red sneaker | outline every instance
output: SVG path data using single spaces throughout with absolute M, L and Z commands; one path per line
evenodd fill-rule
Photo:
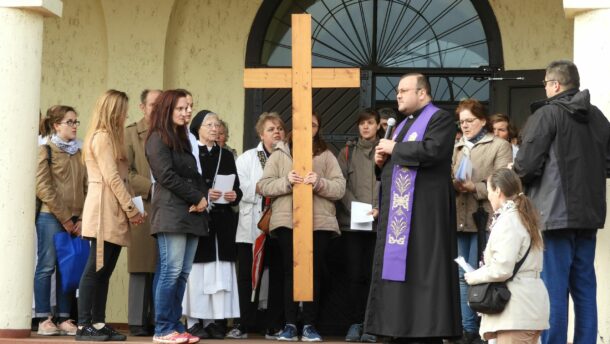
M 200 338 L 191 334 L 187 332 L 183 332 L 185 333 L 181 333 L 180 336 L 187 339 L 187 343 L 191 344 L 196 343 L 200 341 Z
M 153 343 L 170 344 L 178 344 L 187 343 L 188 339 L 181 334 L 177 332 L 173 332 L 169 334 L 164 336 L 156 336 L 156 334 L 153 338 Z

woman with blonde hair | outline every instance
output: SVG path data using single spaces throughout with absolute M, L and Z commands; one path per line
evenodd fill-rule
M 38 335 L 55 335 L 60 334 L 75 335 L 77 328 L 69 318 L 70 314 L 72 296 L 69 291 L 61 290 L 60 282 L 56 284 L 57 314 L 58 318 L 57 325 L 52 320 L 50 297 L 53 271 L 58 271 L 55 247 L 53 242 L 55 234 L 65 231 L 74 235 L 80 235 L 81 227 L 81 217 L 85 198 L 86 182 L 86 171 L 81 158 L 81 152 L 76 141 L 76 134 L 79 123 L 76 111 L 71 106 L 57 105 L 50 108 L 40 124 L 40 134 L 48 140 L 39 147 L 36 183 L 36 194 L 41 203 L 36 219 L 37 247 L 37 261 L 34 282 L 35 317 L 40 319 Z
M 523 193 L 520 179 L 512 170 L 505 168 L 494 171 L 487 181 L 487 190 L 488 198 L 494 211 L 490 237 L 484 252 L 484 266 L 472 272 L 463 274 L 468 285 L 492 282 L 501 282 L 513 277 L 507 284 L 511 297 L 504 310 L 498 314 L 483 314 L 480 327 L 480 336 L 486 340 L 497 338 L 497 344 L 521 343 L 537 343 L 542 330 L 549 328 L 549 314 L 550 310 L 548 293 L 540 275 L 543 265 L 543 240 L 539 229 L 537 212 L 532 203 Z M 513 276 L 514 266 L 524 259 L 518 271 Z
M 90 341 L 124 341 L 126 337 L 105 324 L 105 312 L 109 281 L 119 256 L 122 246 L 128 246 L 130 241 L 129 224 L 136 225 L 143 223 L 145 214 L 140 213 L 132 200 L 132 195 L 127 184 L 128 166 L 124 145 L 124 125 L 128 109 L 128 96 L 123 92 L 109 89 L 97 100 L 85 140 L 82 154 L 88 173 L 88 190 L 83 212 L 82 236 L 91 241 L 90 253 L 79 285 L 78 326 L 75 340 Z

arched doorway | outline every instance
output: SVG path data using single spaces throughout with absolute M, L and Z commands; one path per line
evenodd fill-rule
M 503 57 L 500 35 L 494 14 L 487 2 L 464 0 L 435 1 L 427 0 L 265 0 L 258 11 L 249 36 L 246 58 L 246 68 L 290 66 L 290 14 L 295 13 L 308 13 L 312 14 L 313 63 L 314 67 L 359 67 L 361 71 L 361 89 L 314 89 L 314 107 L 322 116 L 324 138 L 337 150 L 345 144 L 346 139 L 357 135 L 354 113 L 365 107 L 395 107 L 394 90 L 401 75 L 410 72 L 421 72 L 429 76 L 435 103 L 452 111 L 462 97 L 475 97 L 485 103 L 492 101 L 494 91 L 487 78 L 503 68 Z M 345 263 L 340 240 L 334 240 L 328 252 L 317 328 L 324 334 L 344 335 L 350 324 L 345 305 Z M 279 111 L 290 127 L 291 119 L 291 107 L 290 90 L 280 89 L 246 90 L 244 147 L 253 147 L 258 139 L 252 129 L 258 115 L 264 111 Z
M 308 13 L 312 15 L 313 65 L 317 67 L 361 67 L 361 89 L 314 89 L 314 107 L 323 117 L 325 137 L 336 150 L 357 134 L 353 114 L 365 107 L 395 107 L 395 90 L 399 76 L 408 72 L 422 72 L 429 76 L 435 103 L 452 110 L 461 98 L 474 97 L 485 103 L 491 102 L 493 90 L 487 78 L 503 68 L 501 38 L 494 14 L 487 2 L 464 0 L 443 1 L 421 0 L 413 1 L 394 0 L 265 0 L 258 11 L 249 36 L 246 58 L 246 67 L 284 67 L 290 65 L 290 14 L 295 13 Z M 246 90 L 245 128 L 252 128 L 257 115 L 264 111 L 279 111 L 290 127 L 290 89 Z M 258 140 L 253 132 L 245 130 L 244 147 L 252 147 Z

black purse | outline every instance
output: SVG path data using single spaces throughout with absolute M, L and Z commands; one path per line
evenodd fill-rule
M 531 246 L 530 246 L 521 260 L 515 265 L 513 274 L 510 278 L 503 282 L 492 282 L 470 285 L 468 291 L 468 304 L 471 309 L 476 312 L 486 314 L 496 314 L 500 313 L 505 309 L 506 305 L 510 299 L 511 295 L 506 283 L 513 279 L 516 274 L 527 257 L 529 253 Z

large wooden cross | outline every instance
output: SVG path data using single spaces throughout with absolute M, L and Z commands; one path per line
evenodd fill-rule
M 312 170 L 312 88 L 353 88 L 360 87 L 360 72 L 358 68 L 312 68 L 311 45 L 311 18 L 309 14 L 292 14 L 292 68 L 272 68 L 246 69 L 244 75 L 244 88 L 292 88 L 292 116 L 293 168 L 301 176 Z M 313 301 L 313 198 L 311 185 L 295 184 L 293 190 L 293 227 L 294 301 Z

